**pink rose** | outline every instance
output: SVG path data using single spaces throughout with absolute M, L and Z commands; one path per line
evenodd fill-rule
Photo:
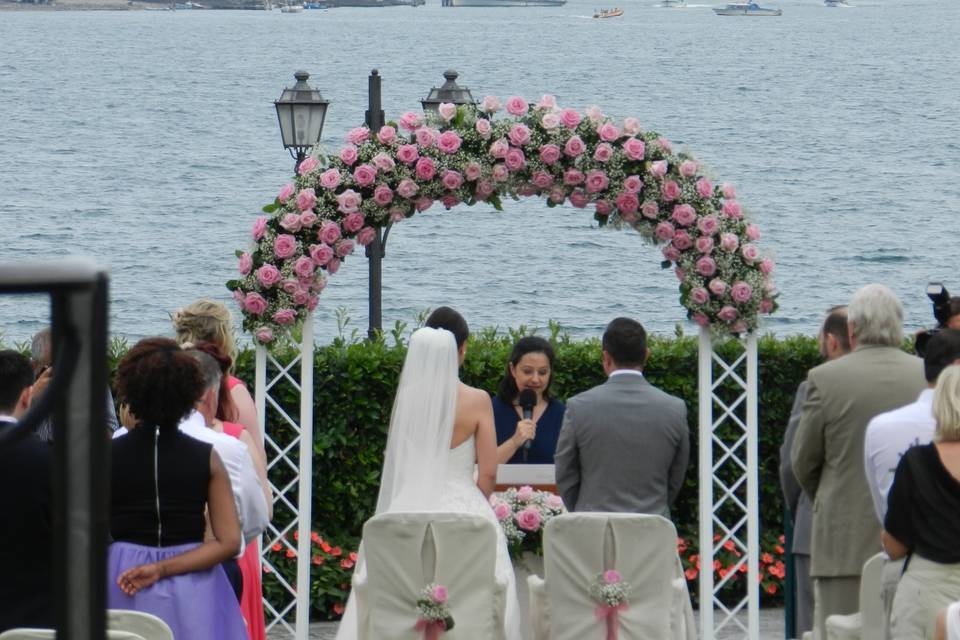
M 448 598 L 448 591 L 444 586 L 440 585 L 435 585 L 431 591 L 431 598 L 434 602 L 438 604 L 442 604 L 446 602 Z
M 634 117 L 628 117 L 624 119 L 624 123 L 623 130 L 625 134 L 630 136 L 634 136 L 641 132 L 641 125 L 638 119 Z
M 397 148 L 397 157 L 406 164 L 413 164 L 419 157 L 419 152 L 417 146 L 412 144 L 405 144 Z
M 551 130 L 555 129 L 559 127 L 561 123 L 560 118 L 557 114 L 553 113 L 545 113 L 540 121 L 545 130 Z
M 595 105 L 587 108 L 586 113 L 588 119 L 595 123 L 599 123 L 603 120 L 604 116 L 601 109 Z
M 722 213 L 726 216 L 732 219 L 740 219 L 742 216 L 742 210 L 740 204 L 735 200 L 726 200 L 722 207 Z
M 304 189 L 297 194 L 296 200 L 298 208 L 302 211 L 313 209 L 316 203 L 316 195 L 313 188 L 307 188 L 309 189 Z
M 676 262 L 681 257 L 681 252 L 675 247 L 671 244 L 663 246 L 662 252 L 663 256 L 668 260 L 672 262 Z
M 363 227 L 365 220 L 363 215 L 358 212 L 352 212 L 344 217 L 342 224 L 343 229 L 349 233 L 355 233 Z
M 366 127 L 357 127 L 350 130 L 347 135 L 347 141 L 354 145 L 360 145 L 368 140 L 370 135 L 370 130 Z
M 712 197 L 713 193 L 713 186 L 711 182 L 705 178 L 702 177 L 696 181 L 696 191 L 699 196 L 704 199 L 708 199 Z
M 753 224 L 747 224 L 745 233 L 747 238 L 752 241 L 760 240 L 761 234 L 759 228 Z
M 522 97 L 516 96 L 511 96 L 506 103 L 506 109 L 509 114 L 519 117 L 526 114 L 529 108 L 528 103 Z
M 292 300 L 295 306 L 306 306 L 309 301 L 310 297 L 308 289 L 300 288 L 292 296 Z
M 736 251 L 739 245 L 738 237 L 732 233 L 723 233 L 720 237 L 720 246 L 724 251 L 731 252 Z
M 336 222 L 328 221 L 321 226 L 317 237 L 325 244 L 332 246 L 341 236 L 340 226 Z
M 668 180 L 664 182 L 661 188 L 661 192 L 662 196 L 665 201 L 672 201 L 676 199 L 680 196 L 681 190 L 679 186 L 675 181 Z
M 584 181 L 584 174 L 579 170 L 571 168 L 565 171 L 563 175 L 563 181 L 565 185 L 578 185 Z
M 358 151 L 356 146 L 352 145 L 347 145 L 340 149 L 339 156 L 341 161 L 348 166 L 352 166 L 358 159 Z
M 406 212 L 402 207 L 396 206 L 391 208 L 389 212 L 390 220 L 392 223 L 396 224 L 406 219 Z
M 422 212 L 428 210 L 432 205 L 434 200 L 427 196 L 423 196 L 414 202 L 415 207 L 418 212 Z
M 594 152 L 593 159 L 599 162 L 608 162 L 613 155 L 613 147 L 609 144 L 604 142 L 597 145 Z
M 659 214 L 659 208 L 657 203 L 652 201 L 645 201 L 641 207 L 641 212 L 643 216 L 649 219 L 656 219 Z
M 341 182 L 341 174 L 336 168 L 331 168 L 321 173 L 319 181 L 321 186 L 326 189 L 332 190 L 339 186 Z
M 743 257 L 746 262 L 751 263 L 755 261 L 759 258 L 759 250 L 756 245 L 750 244 L 744 244 L 741 249 L 741 253 Z
M 604 572 L 603 575 L 603 581 L 607 584 L 615 584 L 621 582 L 622 578 L 620 573 L 616 570 L 612 569 Z
M 417 162 L 415 168 L 415 172 L 418 179 L 426 181 L 433 179 L 436 169 L 434 161 L 428 157 L 421 157 Z
M 601 140 L 605 142 L 614 142 L 620 137 L 621 133 L 619 129 L 609 121 L 599 126 L 597 132 Z
M 734 307 L 728 305 L 721 308 L 717 315 L 719 319 L 725 322 L 729 323 L 734 321 L 739 315 L 737 311 Z
M 300 230 L 302 223 L 299 215 L 295 213 L 286 213 L 281 219 L 280 226 L 289 232 L 294 233 Z
M 361 195 L 351 189 L 347 189 L 336 196 L 338 204 L 338 210 L 345 214 L 353 213 L 358 210 L 362 200 Z
M 457 106 L 452 103 L 441 103 L 438 108 L 438 113 L 442 120 L 447 123 L 451 122 L 457 113 Z
M 479 118 L 475 124 L 475 129 L 479 135 L 483 138 L 487 138 L 491 134 L 492 128 L 489 120 L 483 118 Z
M 565 201 L 566 197 L 566 190 L 560 185 L 553 187 L 550 191 L 548 199 L 552 202 L 556 204 L 561 204 Z
M 530 129 L 525 125 L 521 123 L 512 125 L 509 131 L 508 136 L 510 143 L 516 146 L 522 146 L 530 142 L 531 134 Z
M 774 308 L 774 303 L 772 300 L 764 298 L 761 302 L 759 307 L 759 311 L 764 314 L 771 314 Z
M 639 175 L 628 175 L 624 180 L 624 189 L 633 193 L 639 193 L 643 186 L 643 182 Z
M 482 174 L 482 169 L 479 163 L 470 161 L 464 167 L 464 176 L 466 180 L 472 182 L 478 180 Z
M 617 196 L 615 201 L 617 209 L 620 211 L 621 215 L 626 214 L 632 214 L 636 213 L 639 207 L 639 201 L 635 193 L 628 191 L 622 191 Z
M 405 112 L 400 118 L 399 123 L 400 127 L 408 131 L 416 131 L 422 124 L 423 120 L 420 114 L 412 112 Z
M 695 176 L 699 167 L 697 162 L 690 160 L 686 160 L 681 163 L 679 171 L 682 176 L 689 178 L 691 178 Z
M 440 199 L 441 204 L 445 207 L 446 210 L 450 210 L 460 202 L 460 201 L 454 194 L 448 193 Z
M 336 243 L 334 250 L 337 257 L 341 258 L 345 257 L 353 252 L 355 246 L 353 240 L 342 239 Z
M 529 507 L 522 510 L 515 515 L 516 522 L 519 528 L 528 531 L 535 531 L 539 530 L 542 518 L 538 510 L 534 507 Z
M 733 184 L 727 183 L 723 183 L 721 186 L 721 192 L 724 198 L 731 200 L 736 198 L 736 190 Z
M 378 130 L 377 137 L 379 142 L 385 145 L 390 145 L 396 140 L 397 134 L 397 129 L 389 125 L 384 125 Z
M 672 145 L 669 140 L 663 137 L 659 137 L 656 141 L 657 146 L 664 152 L 668 154 L 672 152 Z
M 341 262 L 339 258 L 334 257 L 330 260 L 326 266 L 328 273 L 332 275 L 337 273 L 340 267 Z
M 294 323 L 296 319 L 296 312 L 293 310 L 286 307 L 275 312 L 272 316 L 273 321 L 281 325 L 290 325 Z
M 314 265 L 312 259 L 307 256 L 302 256 L 294 263 L 293 270 L 294 274 L 296 274 L 298 278 L 304 279 L 309 278 L 314 274 Z
M 667 161 L 662 160 L 651 163 L 649 170 L 651 175 L 657 178 L 661 178 L 665 176 L 668 169 L 668 165 Z
M 295 186 L 292 182 L 288 183 L 282 187 L 277 197 L 279 202 L 284 203 L 288 200 L 290 196 L 294 194 L 295 190 Z
M 773 271 L 774 267 L 774 262 L 769 258 L 763 258 L 760 262 L 759 266 L 759 270 L 765 275 L 769 275 Z
M 315 310 L 319 302 L 319 298 L 316 296 L 309 296 L 306 306 L 307 310 L 311 312 Z M 323 282 L 325 281 L 320 281 Z
M 314 169 L 320 164 L 318 160 L 311 156 L 303 160 L 299 165 L 297 170 L 299 175 L 303 176 L 310 172 Z
M 538 108 L 546 110 L 554 110 L 557 106 L 557 102 L 556 97 L 550 94 L 543 94 L 537 105 Z
M 502 105 L 500 99 L 497 97 L 488 95 L 483 98 L 482 104 L 482 108 L 484 112 L 490 113 L 494 113 L 500 109 Z
M 517 171 L 523 168 L 526 164 L 526 159 L 521 149 L 517 148 L 510 148 L 507 153 L 504 159 L 504 162 L 509 170 L 513 171 Z
M 368 164 L 361 164 L 356 167 L 353 172 L 353 180 L 361 187 L 368 187 L 375 181 L 377 172 L 375 168 Z
M 266 344 L 273 341 L 274 337 L 273 333 L 271 329 L 267 327 L 260 327 L 255 330 L 254 334 L 257 341 L 261 343 Z
M 240 257 L 238 268 L 240 273 L 243 275 L 249 274 L 252 269 L 253 263 L 252 259 L 249 253 L 243 252 Z
M 256 276 L 257 280 L 263 287 L 267 288 L 271 287 L 281 280 L 281 275 L 279 271 L 275 266 L 269 264 L 262 266 L 256 270 Z
M 582 117 L 580 113 L 573 109 L 565 108 L 560 111 L 559 115 L 561 123 L 568 129 L 575 129 L 580 124 Z
M 331 247 L 325 244 L 318 245 L 310 245 L 309 249 L 310 257 L 317 266 L 324 266 L 334 257 L 334 253 Z
M 612 212 L 613 208 L 609 202 L 605 200 L 599 200 L 595 202 L 595 212 L 599 215 L 604 216 L 608 216 Z
M 439 137 L 438 142 L 438 147 L 442 153 L 452 154 L 457 152 L 461 148 L 462 141 L 459 135 L 453 131 L 444 131 Z
M 356 238 L 357 243 L 362 246 L 367 246 L 376 238 L 376 230 L 372 227 L 367 226 L 360 230 L 357 235 Z
M 703 234 L 710 235 L 714 235 L 719 231 L 720 225 L 719 221 L 715 216 L 709 215 L 701 218 L 697 223 L 697 227 Z
M 696 213 L 692 206 L 687 204 L 682 204 L 673 206 L 672 217 L 673 220 L 682 226 L 691 226 L 696 220 Z M 669 182 L 666 184 L 674 184 L 676 183 Z
M 439 136 L 439 133 L 432 129 L 424 126 L 416 131 L 415 136 L 418 145 L 423 148 L 428 148 L 432 146 L 436 143 Z
M 663 241 L 671 240 L 675 234 L 675 228 L 668 222 L 660 222 L 655 229 L 655 234 L 657 238 Z
M 608 177 L 604 171 L 600 170 L 593 170 L 586 173 L 586 191 L 589 193 L 596 193 L 602 191 L 608 187 L 609 183 Z
M 481 200 L 485 200 L 495 192 L 495 188 L 493 184 L 486 180 L 480 180 L 477 184 L 475 191 L 475 196 Z
M 406 178 L 401 181 L 397 187 L 397 192 L 401 197 L 409 199 L 413 198 L 418 193 L 419 189 L 418 185 L 411 179 Z
M 536 171 L 531 178 L 534 185 L 541 189 L 545 189 L 551 187 L 553 184 L 553 177 L 549 173 L 542 171 Z
M 551 144 L 547 144 L 540 147 L 539 153 L 540 160 L 547 165 L 551 165 L 559 160 L 561 152 L 558 146 Z
M 750 300 L 753 292 L 752 288 L 747 282 L 739 281 L 733 285 L 730 291 L 731 298 L 738 303 L 744 303 Z
M 624 152 L 627 157 L 632 160 L 637 161 L 643 160 L 645 156 L 645 145 L 643 141 L 637 138 L 631 137 L 624 141 L 623 146 Z
M 577 208 L 585 208 L 589 202 L 589 197 L 582 191 L 578 189 L 574 191 L 570 194 L 570 201 L 573 206 Z
M 716 262 L 708 256 L 703 256 L 697 260 L 695 267 L 699 274 L 705 277 L 713 276 L 716 272 Z
M 509 171 L 505 164 L 501 163 L 498 163 L 493 166 L 492 171 L 492 176 L 495 182 L 502 182 L 507 180 L 509 176 Z
M 569 138 L 564 147 L 564 152 L 567 156 L 574 157 L 580 156 L 586 149 L 586 145 L 579 136 L 575 135 Z
M 445 170 L 442 175 L 441 182 L 445 188 L 452 191 L 457 189 L 463 184 L 463 177 L 459 172 L 451 170 Z
M 547 497 L 546 502 L 547 506 L 553 509 L 563 509 L 563 503 L 562 499 L 559 495 L 551 494 Z
M 277 258 L 284 259 L 293 255 L 296 250 L 296 240 L 293 235 L 283 234 L 278 234 L 274 240 L 274 254 Z
M 691 301 L 695 304 L 701 305 L 707 303 L 709 300 L 709 293 L 705 288 L 701 287 L 696 287 L 690 291 L 690 297 Z
M 695 247 L 698 252 L 704 254 L 709 254 L 713 250 L 714 246 L 714 242 L 713 238 L 709 237 L 702 237 L 697 238 L 695 242 Z
M 260 294 L 251 292 L 246 295 L 243 304 L 244 308 L 250 313 L 254 315 L 260 315 L 264 313 L 268 306 L 267 302 Z
M 686 231 L 679 230 L 676 231 L 672 240 L 672 244 L 680 251 L 684 251 L 690 248 L 693 244 L 691 237 Z
M 715 278 L 710 281 L 708 286 L 711 293 L 718 297 L 722 296 L 726 293 L 728 285 L 722 280 Z
M 380 171 L 387 172 L 394 170 L 396 165 L 392 157 L 391 157 L 386 153 L 382 152 L 375 155 L 372 160 L 373 165 Z
M 393 191 L 386 185 L 382 184 L 377 186 L 374 192 L 374 200 L 379 206 L 384 207 L 390 204 L 393 199 Z
M 298 281 L 294 279 L 288 279 L 283 282 L 282 287 L 283 291 L 289 294 L 293 294 L 294 293 L 301 288 Z
M 300 216 L 300 222 L 303 228 L 310 228 L 317 222 L 318 216 L 311 210 L 303 212 Z
M 489 153 L 493 158 L 504 159 L 509 149 L 509 145 L 505 139 L 498 139 L 492 143 L 489 149 Z
M 692 315 L 691 319 L 698 325 L 702 327 L 708 327 L 710 323 L 709 318 L 704 314 L 700 312 L 697 312 Z

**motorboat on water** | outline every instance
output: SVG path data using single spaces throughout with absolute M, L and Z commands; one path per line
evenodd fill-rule
M 288 4 L 281 6 L 281 13 L 300 13 L 304 11 L 304 5 L 300 4 Z
M 609 18 L 618 17 L 623 15 L 623 10 L 620 8 L 614 8 L 612 9 L 601 9 L 593 14 L 593 18 Z
M 724 16 L 782 16 L 782 10 L 778 8 L 763 7 L 751 1 L 747 2 L 738 2 L 729 4 L 722 8 L 714 8 L 713 10 L 717 15 Z
M 824 5 L 827 7 L 834 7 L 849 6 L 847 0 L 824 0 Z

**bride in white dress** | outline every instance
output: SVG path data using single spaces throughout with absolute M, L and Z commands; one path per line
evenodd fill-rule
M 411 338 L 393 407 L 376 513 L 408 511 L 454 511 L 481 515 L 493 522 L 497 535 L 495 578 L 507 584 L 504 637 L 508 640 L 520 640 L 520 616 L 513 571 L 505 538 L 487 499 L 494 488 L 496 475 L 496 436 L 490 399 L 484 391 L 467 386 L 458 380 L 458 369 L 465 353 L 465 343 L 458 348 L 453 334 L 443 329 L 421 328 Z M 356 640 L 358 636 L 356 604 L 351 594 L 336 636 L 337 640 Z M 362 546 L 356 572 L 365 575 Z M 474 464 L 479 472 L 474 480 Z M 398 630 L 399 637 L 409 630 Z

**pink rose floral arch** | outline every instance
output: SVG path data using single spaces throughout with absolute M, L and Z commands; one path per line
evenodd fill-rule
M 636 117 L 615 121 L 595 106 L 582 113 L 558 106 L 554 97 L 545 94 L 535 105 L 516 95 L 505 102 L 488 95 L 479 106 L 444 104 L 431 116 L 409 112 L 375 132 L 362 127 L 351 130 L 338 154 L 324 158 L 308 157 L 299 165 L 296 180 L 285 185 L 252 226 L 253 249 L 238 252 L 240 277 L 227 283 L 242 311 L 244 327 L 263 345 L 289 334 L 316 307 L 328 276 L 335 274 L 356 246 L 371 243 L 379 227 L 405 220 L 439 202 L 448 209 L 462 203 L 486 202 L 500 210 L 503 197 L 544 196 L 549 207 L 569 202 L 576 208 L 592 207 L 598 224 L 633 227 L 645 239 L 662 247 L 663 268 L 673 268 L 679 281 L 680 301 L 691 320 L 717 334 L 740 334 L 756 329 L 759 315 L 775 312 L 777 294 L 771 279 L 773 262 L 758 249 L 759 229 L 747 220 L 731 184 L 715 184 L 697 160 L 683 152 L 675 152 L 667 138 L 642 129 Z M 495 117 L 503 107 L 507 117 Z

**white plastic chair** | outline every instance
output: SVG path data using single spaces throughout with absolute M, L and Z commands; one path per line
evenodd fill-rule
M 56 640 L 56 631 L 52 629 L 41 629 L 19 628 L 8 630 L 0 634 L 0 640 Z M 123 631 L 108 630 L 107 635 L 107 640 L 150 640 L 135 633 Z
M 413 629 L 417 619 L 416 602 L 422 587 L 434 581 L 448 588 L 449 605 L 456 626 L 442 636 L 447 640 L 498 640 L 502 638 L 506 583 L 497 583 L 494 573 L 496 558 L 496 534 L 493 522 L 480 516 L 458 513 L 389 513 L 372 517 L 363 527 L 364 575 L 354 574 L 353 586 L 357 607 L 359 640 L 420 640 L 423 634 Z
M 658 515 L 599 513 L 571 513 L 556 517 L 547 524 L 544 535 L 544 578 L 529 577 L 531 624 L 535 640 L 603 640 L 606 636 L 606 624 L 595 615 L 596 602 L 589 596 L 588 589 L 598 574 L 614 567 L 631 586 L 627 610 L 619 613 L 621 640 L 696 640 L 696 630 L 688 590 L 676 546 L 676 529 L 670 521 Z
M 107 625 L 109 630 L 131 632 L 141 636 L 146 640 L 175 640 L 172 630 L 161 618 L 148 613 L 132 610 L 110 609 L 107 612 Z
M 885 560 L 884 554 L 880 553 L 869 558 L 863 565 L 859 595 L 859 612 L 847 615 L 831 615 L 826 620 L 827 640 L 874 640 L 884 638 L 886 620 L 882 593 L 883 571 Z

